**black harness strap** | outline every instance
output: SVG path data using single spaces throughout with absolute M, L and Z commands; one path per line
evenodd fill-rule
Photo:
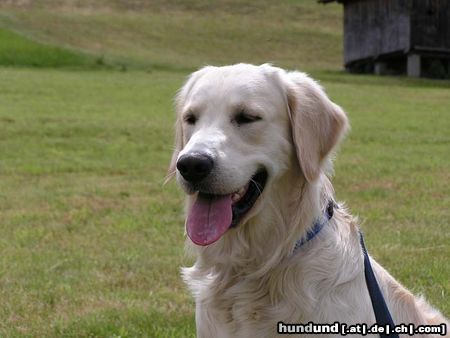
M 370 262 L 370 259 L 365 246 L 362 233 L 360 231 L 360 242 L 364 256 L 364 270 L 366 283 L 372 304 L 377 324 L 385 328 L 388 327 L 389 332 L 385 334 L 380 334 L 380 338 L 399 338 L 399 334 L 391 333 L 390 332 L 394 327 L 394 323 L 391 316 L 377 281 Z M 333 216 L 334 208 L 338 208 L 338 205 L 332 200 L 330 200 L 325 211 L 325 217 L 321 220 L 317 220 L 311 229 L 306 233 L 305 237 L 301 238 L 295 245 L 292 255 L 294 255 L 304 244 L 312 239 L 321 231 L 324 226 Z
M 360 240 L 361 246 L 363 250 L 364 256 L 364 267 L 365 277 L 366 283 L 371 300 L 376 320 L 376 323 L 380 326 L 386 327 L 388 324 L 391 331 L 394 327 L 394 323 L 381 291 L 377 281 L 371 265 L 369 256 L 366 249 L 362 233 L 360 231 Z M 380 338 L 398 338 L 400 335 L 393 333 L 391 334 L 380 334 Z

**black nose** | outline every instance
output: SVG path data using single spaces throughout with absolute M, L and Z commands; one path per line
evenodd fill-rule
M 177 163 L 177 168 L 182 176 L 189 182 L 197 182 L 203 179 L 210 174 L 214 166 L 214 162 L 212 158 L 208 155 L 204 153 L 190 153 L 182 155 L 178 160 Z

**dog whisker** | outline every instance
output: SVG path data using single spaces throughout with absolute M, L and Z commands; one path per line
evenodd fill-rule
M 165 185 L 175 176 L 176 172 L 176 170 L 174 170 L 170 172 L 165 176 L 164 180 L 163 185 Z
M 262 195 L 262 191 L 260 187 L 259 183 L 252 178 L 249 180 L 254 183 L 260 195 L 261 193 Z

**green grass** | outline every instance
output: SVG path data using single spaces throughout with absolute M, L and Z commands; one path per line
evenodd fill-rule
M 11 28 L 37 40 L 88 52 L 104 57 L 105 62 L 121 63 L 129 68 L 191 70 L 205 64 L 221 64 L 245 61 L 255 63 L 273 62 L 286 67 L 300 67 L 304 69 L 338 69 L 342 62 L 341 38 L 342 34 L 341 9 L 338 5 L 323 6 L 309 0 L 297 1 L 226 1 L 212 4 L 207 1 L 136 1 L 134 9 L 127 0 L 101 1 L 86 1 L 68 5 L 65 1 L 43 0 L 31 2 L 20 7 L 6 7 L 0 14 L 0 25 Z
M 34 336 L 62 335 L 73 336 L 92 334 L 102 336 L 114 334 L 136 336 L 139 331 L 150 335 L 182 336 L 193 329 L 192 304 L 179 278 L 179 268 L 183 252 L 183 231 L 181 209 L 182 199 L 173 186 L 163 188 L 162 184 L 171 146 L 172 117 L 171 98 L 184 75 L 165 73 L 126 73 L 106 71 L 75 71 L 1 69 L 0 76 L 9 80 L 0 84 L 0 152 L 2 156 L 0 167 L 0 211 L 2 215 L 0 249 L 0 297 L 2 304 L 0 311 L 0 335 L 30 334 Z
M 8 30 L 0 28 L 0 65 L 7 66 L 22 66 L 45 67 L 82 67 L 95 65 L 94 59 L 80 53 L 57 47 L 42 44 L 29 39 L 23 36 Z
M 171 98 L 186 75 L 170 72 L 141 72 L 29 70 L 2 69 L 0 75 L 10 81 L 0 84 L 0 153 L 0 211 L 2 215 L 0 249 L 0 296 L 3 305 L 0 310 L 0 335 L 30 334 L 36 336 L 138 335 L 183 337 L 194 331 L 193 304 L 179 277 L 179 268 L 183 264 L 183 234 L 182 195 L 172 184 L 162 187 L 172 143 L 172 125 Z M 398 83 L 397 79 L 369 78 L 335 75 L 335 81 L 327 80 L 323 82 L 332 98 L 348 109 L 353 129 L 336 162 L 335 184 L 338 198 L 347 201 L 353 212 L 363 218 L 369 249 L 397 278 L 414 291 L 425 293 L 432 302 L 448 313 L 449 271 L 448 263 L 448 184 L 449 164 L 446 155 L 449 149 L 447 107 L 450 103 L 447 88 Z
M 360 216 L 369 251 L 399 280 L 416 293 L 422 293 L 448 316 L 450 312 L 448 297 L 450 290 L 449 200 L 450 104 L 450 82 L 366 76 L 353 76 L 339 72 L 340 27 L 338 7 L 323 7 L 307 1 L 282 1 L 278 7 L 261 1 L 264 10 L 254 7 L 253 2 L 227 2 L 211 9 L 203 0 L 189 2 L 194 7 L 184 11 L 186 2 L 153 2 L 138 11 L 118 12 L 125 4 L 120 0 L 111 1 L 86 2 L 86 7 L 71 9 L 48 0 L 33 2 L 37 8 L 4 7 L 0 12 L 1 24 L 28 36 L 25 44 L 44 46 L 49 50 L 104 57 L 105 63 L 124 63 L 129 72 L 120 72 L 115 68 L 83 66 L 50 68 L 0 66 L 0 162 L 0 336 L 188 337 L 194 335 L 194 304 L 179 276 L 179 266 L 191 263 L 183 257 L 183 196 L 173 183 L 162 186 L 172 148 L 173 126 L 172 98 L 191 68 L 210 62 L 224 63 L 242 60 L 261 62 L 276 54 L 278 64 L 307 69 L 325 86 L 329 95 L 347 110 L 353 129 L 337 157 L 334 183 L 339 200 L 345 200 L 353 213 Z M 7 53 L 2 42 L 23 39 L 7 32 L 0 36 L 0 61 Z M 320 25 L 332 43 L 321 35 L 309 35 L 310 30 Z M 268 33 L 281 49 L 270 50 L 271 42 L 264 42 Z M 251 40 L 260 43 L 254 56 L 248 44 Z M 217 39 L 212 52 L 208 47 L 208 37 Z M 272 18 L 257 25 L 253 26 L 259 17 Z M 31 52 L 28 61 L 39 59 Z

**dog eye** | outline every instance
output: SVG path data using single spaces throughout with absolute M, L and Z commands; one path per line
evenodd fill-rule
M 190 113 L 186 115 L 185 114 L 184 121 L 187 123 L 191 125 L 194 125 L 196 123 L 197 119 L 197 118 L 194 114 Z
M 234 121 L 239 125 L 252 123 L 258 121 L 262 119 L 261 117 L 255 115 L 251 115 L 245 112 L 240 112 L 235 116 Z

